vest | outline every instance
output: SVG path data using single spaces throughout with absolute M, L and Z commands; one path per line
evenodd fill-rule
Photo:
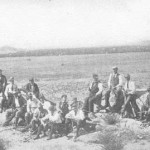
M 94 82 L 93 81 L 92 86 L 90 90 L 91 95 L 92 94 L 96 94 L 99 90 L 98 85 L 100 82 L 99 80 L 98 82 Z
M 112 87 L 114 87 L 118 85 L 119 83 L 119 75 L 121 75 L 117 73 L 117 75 L 113 74 L 111 77 L 111 83 Z

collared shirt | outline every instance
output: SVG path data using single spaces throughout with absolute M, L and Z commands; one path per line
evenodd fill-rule
M 103 90 L 103 84 L 100 82 L 99 81 L 97 87 L 98 85 L 98 93 L 97 91 L 96 95 L 102 94 L 101 93 Z M 89 89 L 93 89 L 92 88 L 94 82 L 92 82 L 89 87 Z
M 118 76 L 119 81 L 117 82 L 119 82 L 116 86 L 118 87 L 123 85 L 123 80 L 121 75 L 120 74 L 116 74 L 112 73 L 113 74 L 110 74 L 108 82 L 108 86 L 109 88 L 113 87 L 113 81 L 114 83 L 113 78 L 113 77 L 117 77 Z
M 15 97 L 15 104 L 16 108 L 19 107 L 20 107 L 19 101 L 18 97 Z
M 27 102 L 27 112 L 35 113 L 34 112 L 36 108 L 37 108 L 39 103 L 37 99 L 35 98 L 31 99 L 33 100 L 29 99 Z
M 14 94 L 18 89 L 17 85 L 15 84 L 11 84 L 10 82 L 10 84 L 6 86 L 5 93 L 5 95 L 7 98 L 9 93 Z
M 136 88 L 135 87 L 135 83 L 132 81 L 128 81 L 130 82 L 126 82 L 124 88 L 128 95 L 129 94 L 135 94 Z
M 82 110 L 79 110 L 76 112 L 73 110 L 69 112 L 65 117 L 66 118 L 78 120 L 84 120 L 85 118 L 85 116 Z
M 52 114 L 50 111 L 43 119 L 42 117 L 42 122 L 46 121 L 44 120 L 49 120 L 50 122 L 61 123 L 62 123 L 61 116 L 61 114 L 57 111 L 56 111 Z

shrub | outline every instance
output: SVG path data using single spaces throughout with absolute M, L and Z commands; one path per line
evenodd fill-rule
M 120 122 L 119 115 L 117 114 L 106 114 L 104 118 L 103 118 L 105 122 L 109 125 L 114 125 Z
M 0 150 L 6 150 L 6 144 L 4 140 L 0 139 Z
M 109 131 L 105 130 L 102 134 L 99 135 L 99 144 L 102 144 L 104 146 L 104 150 L 122 150 L 124 145 L 123 146 L 123 141 L 122 140 L 119 136 L 118 137 L 114 131 Z

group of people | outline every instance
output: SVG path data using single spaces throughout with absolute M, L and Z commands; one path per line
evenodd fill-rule
M 34 140 L 39 139 L 43 131 L 43 136 L 46 136 L 48 133 L 48 140 L 52 139 L 54 134 L 58 136 L 68 135 L 72 130 L 73 122 L 77 128 L 75 137 L 78 137 L 80 127 L 84 127 L 86 120 L 91 120 L 96 117 L 94 109 L 94 104 L 98 105 L 100 109 L 104 109 L 107 111 L 111 111 L 116 112 L 121 114 L 125 117 L 130 117 L 137 118 L 143 120 L 144 118 L 148 121 L 150 121 L 150 87 L 147 88 L 148 95 L 145 103 L 140 110 L 136 102 L 136 90 L 135 83 L 131 80 L 131 76 L 128 74 L 124 76 L 126 80 L 124 83 L 122 74 L 118 73 L 118 67 L 112 67 L 113 72 L 110 74 L 108 82 L 108 90 L 105 92 L 103 84 L 99 79 L 98 74 L 93 74 L 93 81 L 89 87 L 89 95 L 85 99 L 83 103 L 82 110 L 79 106 L 79 102 L 75 96 L 70 105 L 67 99 L 67 95 L 62 95 L 60 99 L 61 99 L 58 105 L 55 103 L 47 100 L 40 92 L 38 85 L 35 83 L 34 78 L 29 79 L 29 83 L 28 83 L 22 88 L 18 88 L 14 81 L 14 77 L 10 77 L 8 85 L 6 77 L 2 74 L 2 70 L 0 70 L 0 82 L 1 104 L 1 112 L 6 111 L 6 119 L 2 126 L 8 126 L 13 119 L 14 121 L 14 128 L 16 128 L 20 125 L 24 126 L 22 132 L 30 131 L 35 136 Z M 110 100 L 113 94 L 116 101 L 112 106 Z M 101 104 L 103 96 L 105 101 L 105 105 L 103 107 Z M 26 96 L 22 96 L 22 92 L 24 92 Z

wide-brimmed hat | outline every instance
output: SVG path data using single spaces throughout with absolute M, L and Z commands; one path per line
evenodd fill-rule
M 127 74 L 123 77 L 127 78 L 130 78 L 130 74 Z
M 118 67 L 117 66 L 113 66 L 112 69 L 115 70 L 117 69 L 118 71 Z
M 9 80 L 10 82 L 14 81 L 14 77 L 10 77 Z

